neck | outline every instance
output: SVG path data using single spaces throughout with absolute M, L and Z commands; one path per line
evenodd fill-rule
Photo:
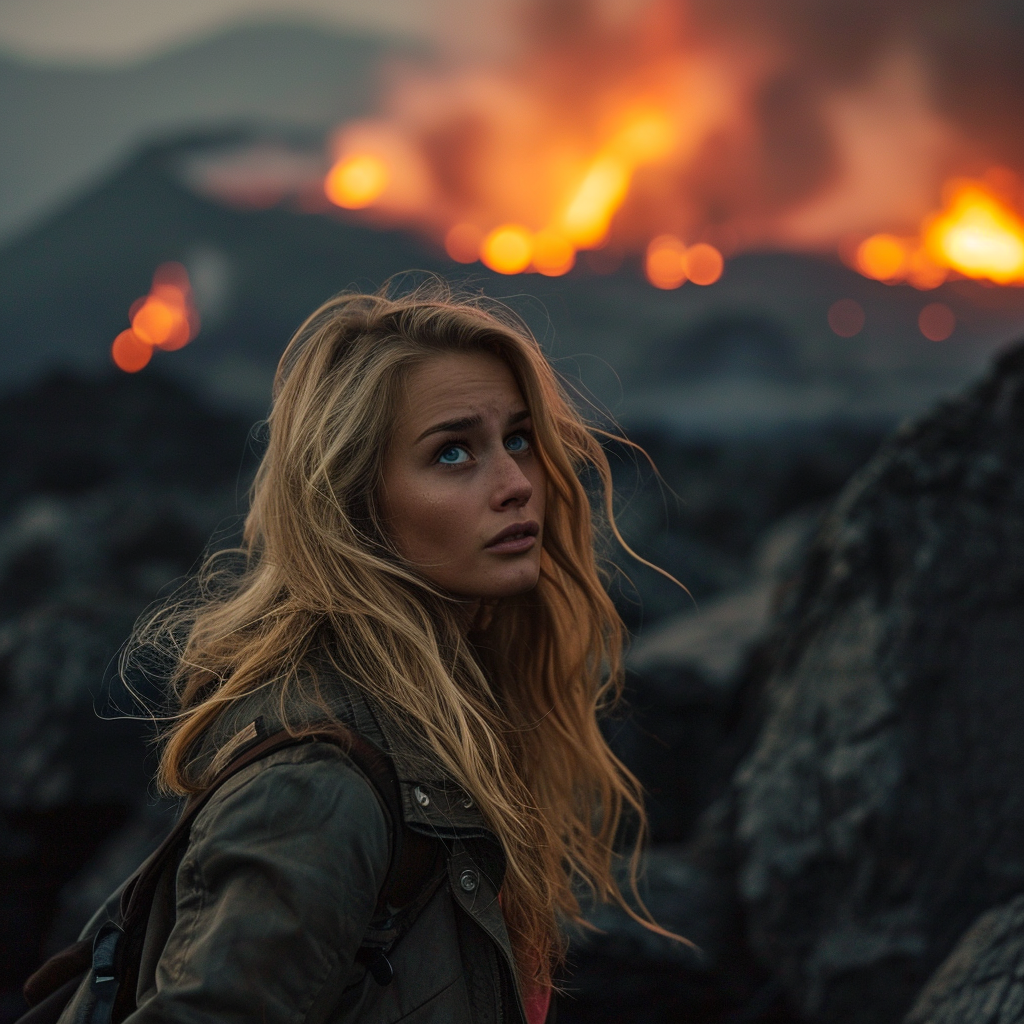
M 472 632 L 487 629 L 493 617 L 496 601 L 477 598 L 470 598 L 459 601 L 456 606 L 456 616 L 461 632 L 465 636 Z

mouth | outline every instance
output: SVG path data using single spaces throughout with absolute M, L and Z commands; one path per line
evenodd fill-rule
M 533 521 L 512 524 L 501 531 L 485 545 L 485 550 L 494 553 L 507 553 L 511 554 L 523 552 L 529 550 L 535 545 L 540 529 L 539 524 Z

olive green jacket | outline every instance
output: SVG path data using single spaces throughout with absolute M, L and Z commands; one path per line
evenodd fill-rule
M 514 979 L 510 944 L 497 898 L 505 866 L 499 845 L 470 798 L 351 688 L 339 683 L 327 691 L 336 717 L 389 751 L 400 781 L 406 826 L 444 841 L 446 868 L 441 885 L 388 956 L 395 974 L 391 984 L 380 986 L 355 956 L 369 929 L 387 927 L 373 916 L 389 860 L 389 830 L 385 813 L 370 783 L 336 745 L 320 741 L 285 748 L 243 769 L 222 785 L 195 819 L 182 860 L 161 879 L 147 929 L 132 1024 L 350 1024 L 525 1024 L 522 999 Z M 209 734 L 208 753 L 231 749 L 229 740 L 260 715 L 267 733 L 281 727 L 268 696 L 257 696 L 235 706 Z M 81 990 L 65 1011 L 59 1024 L 79 1024 L 86 1010 L 87 991 Z M 289 722 L 323 720 L 322 710 L 290 708 Z M 116 904 L 113 897 L 82 934 L 98 929 Z

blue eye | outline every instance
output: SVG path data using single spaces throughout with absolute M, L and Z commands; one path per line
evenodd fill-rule
M 442 450 L 439 454 L 438 458 L 438 462 L 445 465 L 457 465 L 465 462 L 469 460 L 469 454 L 465 448 L 459 445 L 450 445 Z
M 507 450 L 514 454 L 518 454 L 524 452 L 529 449 L 530 444 L 526 437 L 522 434 L 514 434 L 505 440 L 505 446 Z

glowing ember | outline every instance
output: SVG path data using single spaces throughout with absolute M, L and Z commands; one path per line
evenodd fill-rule
M 947 187 L 945 205 L 941 211 L 926 218 L 918 237 L 900 237 L 889 234 L 876 234 L 864 240 L 856 250 L 855 267 L 866 277 L 889 282 L 906 281 L 917 288 L 930 289 L 942 284 L 951 272 L 970 278 L 989 280 L 999 284 L 1024 284 L 1024 219 L 984 181 L 955 180 Z
M 944 283 L 948 276 L 948 269 L 933 262 L 923 248 L 911 252 L 907 261 L 906 274 L 906 280 L 917 289 L 924 290 L 934 289 Z
M 857 248 L 856 259 L 857 269 L 865 276 L 876 280 L 887 281 L 901 278 L 907 269 L 909 256 L 908 247 L 901 239 L 889 234 L 876 234 L 867 239 Z
M 648 280 L 656 287 L 667 290 L 680 287 L 687 280 L 686 267 L 686 247 L 679 239 L 671 235 L 661 235 L 652 240 L 647 249 L 645 268 Z
M 369 206 L 379 199 L 387 186 L 391 177 L 388 167 L 381 158 L 370 154 L 356 154 L 338 161 L 329 171 L 324 183 L 324 189 L 328 199 L 336 205 L 348 209 L 361 209 Z
M 865 324 L 865 314 L 863 308 L 855 300 L 848 298 L 837 300 L 828 310 L 827 319 L 830 327 L 837 336 L 847 338 L 854 337 L 862 330 Z
M 533 239 L 529 230 L 520 225 L 508 224 L 495 229 L 486 236 L 481 246 L 481 261 L 493 271 L 504 274 L 517 274 L 527 269 L 531 262 L 533 249 Z
M 689 279 L 695 284 L 705 286 L 710 285 L 718 281 L 724 271 L 724 260 L 720 252 L 714 247 L 705 243 L 699 243 L 686 250 L 685 261 L 686 273 Z
M 166 263 L 157 268 L 149 294 L 135 301 L 128 312 L 132 327 L 118 335 L 112 346 L 111 354 L 116 365 L 126 372 L 136 373 L 148 364 L 155 348 L 172 351 L 182 348 L 195 337 L 199 329 L 199 317 L 193 301 L 189 279 L 184 267 L 177 263 Z
M 1000 284 L 1024 283 L 1024 221 L 981 186 L 972 182 L 958 182 L 952 186 L 950 199 L 942 213 L 930 220 L 925 229 L 924 242 L 928 254 L 938 263 L 956 270 L 970 278 L 987 279 Z
M 918 318 L 919 329 L 926 339 L 936 342 L 943 341 L 950 337 L 955 329 L 956 323 L 955 313 L 944 303 L 932 303 L 925 306 L 921 311 Z
M 445 236 L 445 248 L 450 258 L 459 263 L 474 263 L 479 257 L 483 234 L 474 224 L 460 223 L 452 227 Z
M 153 347 L 140 339 L 130 328 L 119 333 L 112 346 L 112 356 L 115 363 L 122 370 L 129 373 L 137 372 L 144 368 L 152 358 Z
M 709 285 L 718 281 L 724 271 L 724 259 L 716 248 L 706 243 L 700 243 L 688 248 L 674 235 L 661 235 L 652 240 L 648 245 L 645 264 L 646 277 L 656 287 L 667 290 L 680 287 L 687 279 L 698 285 Z
M 533 266 L 540 273 L 547 276 L 560 276 L 571 270 L 575 263 L 575 251 L 567 239 L 553 231 L 540 231 L 533 239 Z

